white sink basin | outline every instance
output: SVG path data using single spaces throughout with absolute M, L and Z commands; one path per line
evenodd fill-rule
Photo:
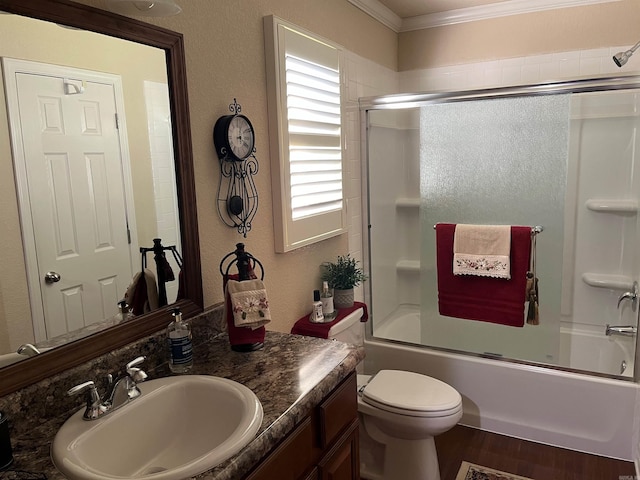
M 88 480 L 134 478 L 138 479 L 179 480 L 207 471 L 234 455 L 253 440 L 262 422 L 263 412 L 260 402 L 252 391 L 239 383 L 219 377 L 195 375 L 187 375 L 163 378 L 140 383 L 141 396 L 117 410 L 97 420 L 87 421 L 82 419 L 84 408 L 69 418 L 58 431 L 51 448 L 52 458 L 56 468 L 70 480 Z

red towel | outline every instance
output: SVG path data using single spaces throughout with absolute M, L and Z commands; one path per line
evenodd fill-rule
M 438 223 L 436 227 L 438 300 L 440 315 L 482 321 L 523 328 L 525 319 L 525 305 L 526 274 L 529 268 L 531 251 L 531 228 L 523 226 L 511 226 L 511 280 L 474 276 L 453 276 L 453 244 L 455 229 L 455 224 Z
M 313 323 L 309 321 L 309 314 L 296 321 L 291 331 L 292 334 L 304 335 L 321 338 L 328 338 L 328 334 L 331 327 L 359 308 L 363 308 L 363 314 L 361 318 L 361 322 L 366 322 L 368 319 L 367 305 L 360 302 L 354 302 L 353 307 L 340 309 L 339 308 L 337 317 L 333 321 L 326 323 Z

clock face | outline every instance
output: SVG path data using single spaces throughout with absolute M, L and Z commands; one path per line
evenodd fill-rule
M 241 115 L 235 115 L 229 123 L 227 131 L 228 136 L 227 140 L 232 154 L 239 159 L 243 160 L 253 153 L 254 147 L 254 132 L 251 124 L 247 118 Z

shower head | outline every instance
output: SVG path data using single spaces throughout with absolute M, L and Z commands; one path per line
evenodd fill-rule
M 638 47 L 640 47 L 640 42 L 637 42 L 632 48 L 628 50 L 623 52 L 619 52 L 613 56 L 613 60 L 618 67 L 621 67 L 626 64 L 629 59 L 633 54 Z

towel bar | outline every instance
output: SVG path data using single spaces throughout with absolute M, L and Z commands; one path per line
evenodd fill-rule
M 544 231 L 544 227 L 539 225 L 537 226 L 531 227 L 531 236 L 536 235 Z M 434 231 L 436 229 L 436 225 L 434 223 L 433 227 Z

